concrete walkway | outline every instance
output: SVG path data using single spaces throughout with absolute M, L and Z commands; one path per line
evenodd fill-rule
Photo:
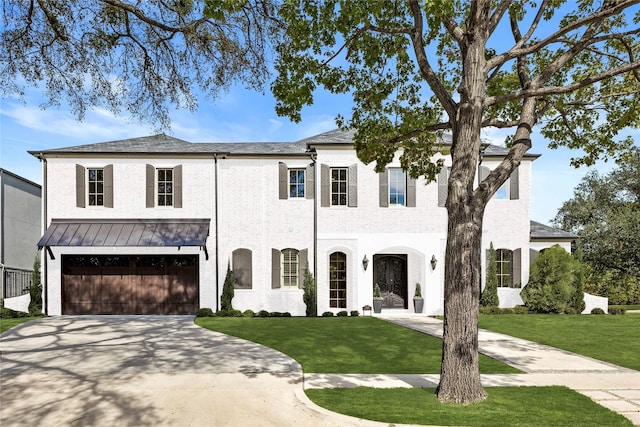
M 336 426 L 380 426 L 387 425 L 345 416 L 328 411 L 312 403 L 303 392 L 301 368 L 298 363 L 281 353 L 250 342 L 206 330 L 194 324 L 192 316 L 64 316 L 41 319 L 15 327 L 0 337 L 0 425 L 4 427 L 17 426 Z
M 610 364 L 587 357 L 517 338 L 480 329 L 479 336 L 479 352 L 522 370 L 526 374 L 490 375 L 481 375 L 483 386 L 540 386 L 563 385 L 589 397 L 598 403 L 629 418 L 635 425 L 640 425 L 640 372 Z M 305 374 L 305 388 L 340 387 L 344 388 L 361 386 L 372 387 L 436 387 L 439 381 L 439 375 L 345 375 Z M 382 319 L 437 337 L 442 337 L 442 321 L 433 318 L 421 316 L 383 316 Z

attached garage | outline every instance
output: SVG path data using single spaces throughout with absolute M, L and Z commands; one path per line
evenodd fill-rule
M 188 254 L 179 254 L 180 248 L 199 246 L 207 259 L 206 240 L 208 235 L 210 219 L 172 220 L 53 220 L 38 245 L 45 249 L 53 262 L 55 257 L 51 247 L 66 247 L 58 260 L 60 267 L 60 313 L 64 315 L 88 315 L 92 314 L 123 315 L 192 315 L 200 305 L 200 256 L 190 250 Z M 177 254 L 167 254 L 167 248 L 174 247 Z M 160 254 L 156 248 L 164 248 Z
M 144 315 L 159 314 L 170 315 L 193 314 L 199 306 L 198 256 L 193 255 L 177 256 L 86 256 L 64 255 L 62 259 L 62 314 L 73 315 L 98 314 L 124 315 L 131 314 Z

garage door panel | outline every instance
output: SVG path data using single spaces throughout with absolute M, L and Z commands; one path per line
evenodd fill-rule
M 127 256 L 116 257 L 96 256 L 70 256 L 70 261 L 65 267 L 65 257 L 63 257 L 62 293 L 64 314 L 193 314 L 199 306 L 198 256 L 163 257 Z

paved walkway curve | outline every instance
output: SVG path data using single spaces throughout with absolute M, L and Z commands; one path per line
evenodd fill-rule
M 483 386 L 539 386 L 564 385 L 589 397 L 598 403 L 629 418 L 635 425 L 640 426 L 640 372 L 526 340 L 484 330 L 479 330 L 479 352 L 522 370 L 526 374 L 490 375 L 481 375 Z M 439 375 L 342 375 L 308 374 L 305 377 L 305 388 L 340 387 L 436 387 L 439 382 Z M 382 315 L 383 319 L 417 331 L 442 338 L 442 321 L 424 316 L 406 316 Z
M 0 423 L 3 427 L 16 426 L 337 426 L 380 426 L 384 424 L 348 417 L 325 410 L 313 404 L 303 392 L 301 368 L 297 362 L 283 354 L 254 343 L 206 330 L 195 325 L 191 316 L 61 316 L 42 319 L 17 326 L 0 337 Z

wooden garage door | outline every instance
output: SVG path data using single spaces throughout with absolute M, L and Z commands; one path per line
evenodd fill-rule
M 193 314 L 199 306 L 198 256 L 193 255 L 185 256 L 62 256 L 62 314 L 111 314 L 115 315 L 134 314 L 146 315 L 151 314 Z

